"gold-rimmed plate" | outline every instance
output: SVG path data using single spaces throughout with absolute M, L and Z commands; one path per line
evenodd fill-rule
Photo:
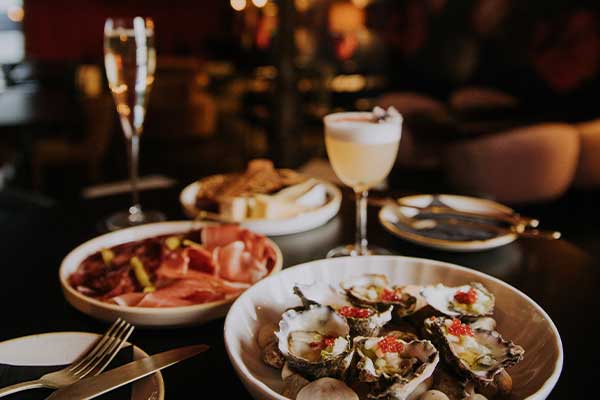
M 382 207 L 379 213 L 379 220 L 386 230 L 398 237 L 417 244 L 441 250 L 460 252 L 466 252 L 487 250 L 503 246 L 512 242 L 517 238 L 517 234 L 509 233 L 485 232 L 485 236 L 480 232 L 472 232 L 473 235 L 457 232 L 458 227 L 448 227 L 446 232 L 413 229 L 407 221 L 413 220 L 419 213 L 418 209 L 389 203 Z M 485 214 L 510 214 L 515 213 L 512 209 L 499 203 L 490 200 L 465 196 L 441 194 L 437 195 L 429 194 L 408 196 L 398 199 L 399 203 L 420 207 L 426 207 L 432 204 L 442 204 L 456 210 Z

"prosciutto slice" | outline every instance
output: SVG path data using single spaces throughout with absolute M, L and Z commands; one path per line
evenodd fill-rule
M 111 302 L 120 305 L 143 307 L 172 307 L 185 306 L 202 303 L 227 299 L 235 297 L 241 293 L 245 288 L 232 286 L 225 283 L 221 280 L 208 275 L 197 272 L 194 278 L 186 279 L 179 279 L 171 282 L 162 288 L 158 289 L 153 292 L 147 293 L 134 292 L 112 298 Z M 197 279 L 202 276 L 203 279 Z
M 240 239 L 240 238 L 245 230 L 236 225 L 215 225 L 202 228 L 201 237 L 202 243 L 207 249 L 211 250 L 217 247 L 221 247 Z
M 218 248 L 218 262 L 221 267 L 221 272 L 220 276 L 224 279 L 236 282 L 253 283 L 264 277 L 268 273 L 265 260 L 259 261 L 247 250 L 243 242 L 237 241 L 226 246 Z

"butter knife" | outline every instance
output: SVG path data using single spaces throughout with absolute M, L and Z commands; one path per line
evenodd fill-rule
M 101 395 L 109 391 L 144 377 L 164 368 L 208 350 L 209 346 L 201 344 L 178 348 L 164 352 L 132 362 L 95 376 L 83 379 L 73 384 L 60 389 L 51 394 L 46 400 L 56 400 L 91 399 Z

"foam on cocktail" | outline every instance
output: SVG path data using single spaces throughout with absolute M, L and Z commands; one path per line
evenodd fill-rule
M 380 144 L 396 142 L 400 141 L 401 133 L 402 117 L 396 110 L 391 107 L 387 112 L 380 108 L 375 108 L 373 112 L 347 112 L 331 114 L 324 118 L 326 130 L 326 135 L 334 139 L 364 144 Z

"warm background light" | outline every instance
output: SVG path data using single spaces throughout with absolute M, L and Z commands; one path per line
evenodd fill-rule
M 19 23 L 23 21 L 24 15 L 24 11 L 22 7 L 18 6 L 12 6 L 8 8 L 7 13 L 7 17 L 12 21 L 16 23 Z
M 268 0 L 252 0 L 252 2 L 256 7 L 261 8 L 265 6 L 267 4 Z
M 278 5 L 273 2 L 269 2 L 266 6 L 264 10 L 264 15 L 268 17 L 273 17 L 277 16 L 278 12 Z
M 370 0 L 352 0 L 352 3 L 356 6 L 362 8 L 366 7 L 372 1 Z
M 243 11 L 247 4 L 246 0 L 230 0 L 231 7 L 235 10 L 238 11 Z
M 353 3 L 334 3 L 329 10 L 329 22 L 330 30 L 335 33 L 348 33 L 355 32 L 365 27 L 365 13 L 364 9 L 356 7 Z
M 311 1 L 309 0 L 295 0 L 295 6 L 298 11 L 303 12 L 308 10 L 309 9 L 311 5 Z

